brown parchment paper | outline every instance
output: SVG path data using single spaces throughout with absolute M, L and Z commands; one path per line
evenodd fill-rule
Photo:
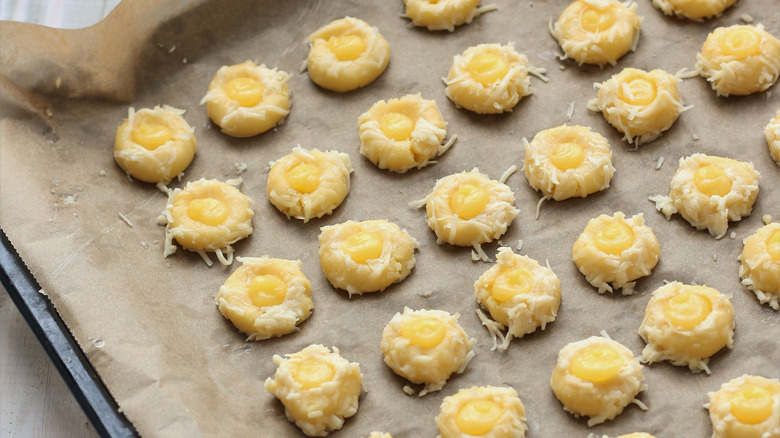
M 282 405 L 263 390 L 263 381 L 275 371 L 272 355 L 296 352 L 313 342 L 338 347 L 345 358 L 360 363 L 365 385 L 358 412 L 336 436 L 366 436 L 375 429 L 401 436 L 436 436 L 435 418 L 443 397 L 474 385 L 512 385 L 525 403 L 530 437 L 585 437 L 590 432 L 613 435 L 640 430 L 662 437 L 702 437 L 710 435 L 705 393 L 744 373 L 780 377 L 780 314 L 763 305 L 739 282 L 737 258 L 744 239 L 762 225 L 762 214 L 780 217 L 780 168 L 770 159 L 762 129 L 780 107 L 778 90 L 745 97 L 718 98 L 701 77 L 686 80 L 679 86 L 684 103 L 692 106 L 661 139 L 632 150 L 598 113 L 586 111 L 586 101 L 596 95 L 592 86 L 627 67 L 675 71 L 695 65 L 695 54 L 713 27 L 738 23 L 746 14 L 780 37 L 780 10 L 776 0 L 740 1 L 719 18 L 699 23 L 665 17 L 646 0 L 639 0 L 638 11 L 644 18 L 638 50 L 622 58 L 616 67 L 582 67 L 555 59 L 560 50 L 546 28 L 569 2 L 490 0 L 499 8 L 450 33 L 409 27 L 401 1 L 180 1 L 125 0 L 99 25 L 71 32 L 15 23 L 0 23 L 3 118 L 0 122 L 0 223 L 131 422 L 144 436 L 297 436 L 301 432 L 285 419 Z M 476 167 L 496 179 L 512 164 L 522 166 L 521 138 L 563 123 L 588 125 L 610 139 L 617 171 L 610 189 L 587 198 L 544 203 L 539 220 L 534 219 L 539 194 L 530 189 L 521 171 L 507 179 L 521 213 L 501 241 L 512 248 L 522 239 L 522 253 L 549 264 L 561 280 L 563 297 L 558 317 L 546 330 L 513 341 L 507 352 L 490 351 L 491 338 L 476 316 L 473 283 L 491 264 L 471 261 L 471 249 L 437 245 L 422 212 L 406 205 L 427 195 L 437 178 Z M 247 163 L 242 190 L 255 200 L 254 235 L 235 246 L 237 255 L 300 259 L 313 287 L 315 311 L 295 335 L 249 343 L 219 314 L 213 299 L 226 277 L 239 265 L 207 267 L 198 255 L 183 250 L 163 260 L 163 227 L 156 223 L 167 197 L 151 185 L 129 180 L 112 160 L 114 131 L 129 109 L 163 104 L 183 108 L 200 141 L 198 154 L 179 185 L 201 178 L 237 178 L 235 163 Z M 666 280 L 706 284 L 732 296 L 737 322 L 734 349 L 714 355 L 709 376 L 664 363 L 644 367 L 649 390 L 638 397 L 650 410 L 631 405 L 617 419 L 592 428 L 564 411 L 548 387 L 558 351 L 566 344 L 604 331 L 639 355 L 644 345 L 637 332 L 649 296 Z M 751 161 L 762 174 L 759 196 L 751 216 L 730 226 L 736 237 L 716 240 L 676 216 L 668 222 L 646 198 L 667 192 L 679 158 L 697 151 Z M 476 356 L 463 374 L 452 378 L 443 390 L 420 398 L 403 393 L 404 381 L 385 366 L 378 346 L 382 328 L 403 306 L 459 312 L 461 325 L 477 340 Z M 421 244 L 411 277 L 381 293 L 352 297 L 332 288 L 319 270 L 317 237 L 321 226 L 371 218 L 385 218 L 407 229 Z M 418 92 L 436 101 L 458 142 L 435 165 L 401 175 L 379 170 L 358 153 L 357 117 L 376 101 Z M 635 296 L 599 295 L 571 263 L 571 245 L 591 217 L 617 211 L 643 215 L 661 242 L 661 260 L 651 276 L 638 282 Z M 253 60 L 292 73 L 293 110 L 279 128 L 248 140 L 222 136 L 198 104 L 218 67 Z M 535 66 L 547 69 L 548 84 L 532 78 L 535 91 L 507 115 L 480 116 L 457 108 L 445 98 L 442 82 L 454 55 L 475 44 L 511 41 Z M 348 152 L 355 168 L 350 196 L 332 215 L 306 224 L 282 216 L 265 198 L 267 163 L 288 153 L 296 145 Z M 317 88 L 300 69 L 309 49 L 303 42 L 314 29 L 349 14 L 378 26 L 393 51 L 388 69 L 375 83 L 346 95 Z M 484 246 L 494 258 L 498 243 Z M 572 101 L 575 108 L 570 122 L 566 113 Z

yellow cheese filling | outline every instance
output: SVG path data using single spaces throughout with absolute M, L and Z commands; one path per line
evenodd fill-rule
M 621 86 L 619 93 L 619 98 L 623 101 L 631 105 L 648 105 L 656 99 L 657 93 L 657 86 L 655 78 L 640 71 L 636 71 L 624 78 L 625 82 Z
M 461 407 L 456 416 L 455 422 L 460 431 L 466 434 L 474 436 L 481 436 L 491 431 L 503 414 L 504 410 L 501 406 L 494 402 L 489 400 L 472 400 Z
M 380 122 L 380 129 L 386 137 L 398 141 L 408 140 L 410 138 L 415 126 L 415 122 L 409 117 L 403 114 L 396 112 L 391 112 L 383 117 Z
M 284 176 L 285 180 L 290 187 L 300 193 L 307 194 L 314 192 L 319 187 L 321 174 L 319 167 L 315 164 L 303 163 L 302 162 L 284 172 Z
M 550 152 L 550 159 L 554 166 L 561 170 L 566 170 L 579 167 L 582 162 L 584 161 L 585 155 L 583 148 L 579 144 L 571 142 L 556 144 Z
M 735 28 L 726 33 L 718 43 L 719 48 L 723 54 L 731 57 L 736 60 L 742 60 L 759 52 L 762 38 L 761 34 L 756 28 L 746 26 Z
M 378 234 L 371 231 L 361 231 L 351 235 L 341 243 L 342 250 L 353 260 L 358 263 L 365 263 L 370 259 L 376 259 L 382 254 L 383 248 L 383 243 L 382 239 Z
M 484 188 L 474 184 L 466 183 L 460 185 L 452 195 L 449 202 L 451 211 L 456 214 L 461 218 L 466 219 L 470 219 L 476 216 L 482 212 L 488 203 L 490 199 L 488 192 Z
M 533 273 L 529 270 L 523 267 L 517 268 L 500 274 L 496 279 L 491 289 L 491 295 L 497 302 L 502 303 L 512 299 L 515 296 L 519 294 L 526 294 L 532 291 L 535 281 Z
M 431 348 L 440 344 L 444 339 L 448 329 L 443 325 L 442 321 L 434 317 L 424 316 L 414 316 L 404 320 L 401 327 L 401 336 L 407 339 L 413 344 L 423 348 Z
M 225 92 L 227 97 L 238 102 L 243 107 L 251 107 L 256 105 L 263 100 L 263 88 L 259 81 L 249 77 L 239 77 L 229 81 L 225 86 Z
M 301 385 L 303 389 L 307 389 L 319 387 L 323 384 L 332 380 L 335 373 L 332 365 L 325 360 L 315 357 L 309 357 L 297 363 L 290 363 L 292 378 Z
M 188 207 L 187 213 L 190 218 L 198 222 L 211 226 L 215 226 L 223 223 L 228 218 L 228 210 L 224 202 L 214 198 L 208 197 L 203 198 L 198 198 L 191 201 Z
M 631 247 L 634 242 L 634 234 L 632 228 L 624 222 L 615 221 L 603 228 L 594 238 L 594 243 L 597 248 L 604 253 L 616 255 L 620 254 L 625 250 Z
M 772 414 L 773 406 L 773 392 L 770 388 L 760 385 L 748 383 L 737 392 L 733 396 L 729 402 L 730 407 L 730 411 L 739 422 L 752 425 L 758 424 L 764 421 Z
M 580 24 L 583 30 L 594 33 L 605 31 L 614 25 L 615 22 L 614 9 L 613 5 L 601 10 L 594 8 L 588 8 L 583 11 L 580 17 Z
M 334 35 L 327 39 L 327 48 L 341 61 L 351 61 L 357 59 L 366 50 L 365 43 L 362 38 L 356 35 Z
M 498 54 L 494 53 L 484 53 L 474 57 L 468 65 L 466 69 L 473 79 L 485 86 L 487 86 L 503 78 L 509 72 L 509 65 L 506 59 Z
M 287 292 L 287 286 L 275 275 L 270 274 L 268 275 L 260 275 L 254 276 L 250 281 L 247 290 L 251 302 L 258 307 L 266 307 L 278 305 L 284 302 Z
M 732 182 L 721 167 L 716 165 L 705 165 L 694 172 L 694 182 L 697 189 L 708 196 L 724 196 L 730 192 L 732 186 Z
M 691 330 L 708 317 L 712 310 L 712 302 L 705 294 L 696 292 L 697 287 L 688 287 L 687 290 L 670 299 L 664 306 L 664 313 L 668 319 L 675 327 L 687 330 Z
M 154 150 L 172 139 L 173 133 L 171 129 L 165 125 L 143 121 L 132 131 L 132 141 L 148 150 Z
M 625 362 L 622 356 L 610 346 L 598 345 L 583 350 L 578 353 L 571 362 L 570 369 L 571 373 L 580 379 L 596 383 L 604 382 L 617 376 Z

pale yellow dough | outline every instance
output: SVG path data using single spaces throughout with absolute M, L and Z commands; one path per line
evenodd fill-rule
M 329 90 L 339 92 L 345 92 L 366 86 L 371 83 L 383 73 L 389 61 L 390 55 L 389 45 L 378 29 L 359 19 L 351 17 L 347 17 L 333 21 L 310 35 L 307 40 L 311 45 L 310 51 L 307 59 L 307 69 L 311 80 L 318 85 Z M 342 60 L 330 49 L 330 41 L 336 41 L 339 37 L 359 37 L 364 49 L 344 56 Z
M 775 378 L 766 378 L 761 376 L 743 375 L 723 384 L 718 391 L 708 393 L 709 402 L 703 406 L 708 409 L 713 431 L 712 438 L 780 438 L 780 381 Z M 737 415 L 745 417 L 748 421 L 744 422 L 739 419 Z
M 593 426 L 615 418 L 631 402 L 643 407 L 645 406 L 635 398 L 640 392 L 646 390 L 642 366 L 629 349 L 615 341 L 596 336 L 568 344 L 559 352 L 556 366 L 549 382 L 555 395 L 563 405 L 564 409 L 577 417 L 589 416 L 588 426 Z M 572 364 L 579 355 L 592 348 L 601 348 L 608 349 L 622 361 L 614 376 L 599 382 L 580 378 L 571 371 Z
M 269 201 L 281 212 L 288 216 L 307 222 L 311 219 L 330 214 L 344 201 L 350 190 L 350 174 L 353 170 L 350 158 L 347 154 L 336 151 L 307 150 L 297 146 L 292 152 L 272 163 L 267 182 L 267 193 Z
M 527 57 L 515 50 L 514 45 L 511 41 L 508 45 L 494 44 L 482 44 L 468 48 L 462 53 L 454 57 L 452 66 L 445 81 L 446 86 L 445 91 L 446 96 L 458 106 L 480 114 L 492 114 L 501 113 L 512 110 L 522 97 L 533 93 L 530 83 L 529 73 L 543 78 L 544 69 L 529 66 Z M 469 67 L 474 60 L 485 55 L 494 56 L 507 66 L 505 74 L 485 84 L 479 81 Z
M 562 13 L 550 30 L 553 36 L 557 39 L 567 58 L 571 58 L 579 64 L 593 64 L 602 66 L 606 64 L 615 65 L 618 59 L 634 48 L 638 42 L 642 17 L 638 16 L 636 12 L 637 4 L 630 0 L 624 3 L 613 0 L 578 0 L 571 3 Z
M 428 225 L 435 233 L 439 244 L 444 242 L 458 246 L 473 246 L 476 250 L 480 244 L 490 242 L 499 238 L 503 235 L 519 212 L 514 205 L 514 195 L 512 191 L 507 185 L 494 180 L 474 169 L 470 172 L 464 172 L 453 174 L 437 180 L 432 192 L 424 199 Z M 453 200 L 462 186 L 476 187 L 479 192 L 485 195 L 485 205 L 474 216 L 467 218 L 460 218 L 458 213 L 453 211 L 452 204 Z
M 591 285 L 598 288 L 599 293 L 621 289 L 623 295 L 630 295 L 634 293 L 635 279 L 650 275 L 660 257 L 660 245 L 651 228 L 644 224 L 643 214 L 639 214 L 627 219 L 622 212 L 617 212 L 612 216 L 602 215 L 589 221 L 584 230 L 574 243 L 572 253 L 572 260 Z M 599 247 L 598 242 L 609 242 L 623 236 L 611 235 L 615 231 L 619 231 L 624 227 L 631 230 L 632 236 L 624 242 L 625 248 L 615 253 L 607 252 Z
M 718 96 L 746 95 L 766 90 L 775 83 L 780 75 L 780 40 L 766 31 L 761 23 L 756 26 L 746 25 L 736 25 L 716 28 L 709 34 L 697 56 L 696 68 L 700 75 L 707 79 Z
M 232 322 L 237 329 L 249 336 L 248 340 L 262 340 L 291 333 L 298 330 L 298 325 L 309 317 L 313 308 L 311 296 L 311 284 L 300 268 L 301 264 L 300 260 L 284 260 L 265 256 L 257 257 L 235 258 L 243 265 L 234 271 L 220 288 L 216 298 L 216 303 L 223 316 Z M 279 287 L 281 293 L 277 295 L 269 294 L 268 290 L 255 287 L 258 281 L 270 277 Z
M 562 200 L 577 196 L 582 197 L 608 188 L 615 171 L 612 162 L 612 153 L 609 143 L 603 136 L 587 127 L 565 125 L 541 131 L 535 135 L 530 143 L 523 137 L 525 152 L 524 171 L 530 186 L 539 191 L 546 197 L 550 197 L 556 200 Z
M 474 386 L 460 391 L 453 395 L 445 397 L 441 405 L 439 414 L 435 419 L 441 438 L 465 438 L 477 436 L 485 438 L 523 438 L 527 430 L 525 408 L 513 387 Z
M 380 347 L 386 364 L 397 374 L 413 383 L 425 385 L 425 389 L 420 392 L 420 396 L 440 390 L 453 373 L 462 373 L 474 355 L 472 349 L 476 341 L 468 336 L 458 322 L 459 315 L 440 310 L 412 310 L 407 307 L 402 314 L 397 312 L 382 332 Z
M 723 11 L 734 4 L 737 0 L 653 0 L 653 5 L 667 15 L 673 15 L 690 19 L 701 23 L 702 19 L 720 16 Z
M 378 101 L 366 112 L 359 117 L 360 152 L 380 168 L 402 173 L 414 168 L 421 168 L 429 164 L 429 160 L 445 152 L 449 145 L 441 145 L 446 135 L 447 124 L 440 113 L 435 101 L 422 98 L 420 94 L 391 99 L 387 102 L 383 100 Z
M 435 31 L 442 30 L 454 31 L 455 26 L 471 23 L 474 18 L 480 14 L 479 4 L 481 0 L 439 0 L 435 1 L 427 0 L 404 0 L 405 6 L 405 13 L 415 26 L 425 27 L 429 30 Z
M 347 291 L 350 295 L 381 291 L 393 284 L 404 280 L 411 272 L 415 264 L 414 250 L 420 245 L 407 231 L 386 220 L 368 220 L 360 222 L 350 221 L 335 225 L 322 227 L 319 239 L 319 260 L 324 275 L 334 287 Z M 351 236 L 359 234 L 379 242 L 379 247 L 375 257 L 368 258 L 365 262 L 358 262 L 344 249 Z
M 250 137 L 267 131 L 281 122 L 290 110 L 290 93 L 287 83 L 289 75 L 285 72 L 267 68 L 264 64 L 257 66 L 251 60 L 246 63 L 220 67 L 211 82 L 207 93 L 199 103 L 206 104 L 208 117 L 221 128 L 222 132 L 233 137 Z M 242 103 L 229 95 L 229 86 L 235 79 L 244 80 L 249 80 L 260 86 L 260 99 Z
M 745 239 L 743 251 L 739 257 L 741 263 L 739 273 L 742 283 L 756 294 L 761 304 L 768 304 L 773 310 L 780 310 L 780 223 L 771 223 L 760 228 L 753 234 Z
M 769 122 L 765 128 L 765 134 L 769 151 L 774 160 L 780 165 L 780 109 L 776 116 Z
M 658 69 L 648 72 L 633 68 L 626 68 L 603 83 L 593 84 L 598 90 L 598 97 L 588 102 L 589 109 L 601 112 L 608 123 L 622 133 L 625 141 L 639 145 L 656 139 L 672 126 L 682 112 L 687 109 L 681 101 L 677 85 L 682 81 L 679 77 Z
M 136 112 L 132 106 L 128 112 L 128 118 L 117 128 L 114 145 L 114 157 L 117 163 L 127 174 L 141 181 L 153 183 L 166 183 L 181 174 L 191 162 L 197 150 L 197 143 L 193 129 L 183 118 L 184 111 L 166 105 L 162 107 L 157 106 L 152 109 L 145 108 Z M 153 132 L 157 139 L 148 144 L 139 144 L 139 133 L 142 137 L 145 130 L 161 129 L 171 135 L 158 136 L 162 131 Z
M 215 251 L 223 264 L 229 264 L 232 260 L 232 244 L 250 235 L 253 231 L 252 220 L 254 213 L 251 207 L 251 199 L 229 184 L 215 180 L 200 180 L 187 183 L 184 189 L 177 188 L 170 192 L 164 215 L 167 223 L 165 235 L 166 239 L 164 257 L 176 252 L 176 247 L 172 243 L 173 239 L 183 248 L 193 251 Z M 227 252 L 230 259 L 223 260 L 223 252 Z
M 697 229 L 707 229 L 711 235 L 719 239 L 726 234 L 729 221 L 738 221 L 750 214 L 759 191 L 759 173 L 751 162 L 742 162 L 731 159 L 701 154 L 694 154 L 689 157 L 681 157 L 677 171 L 671 181 L 670 196 L 657 195 L 649 198 L 656 204 L 656 209 L 670 219 L 673 214 L 678 213 Z M 705 172 L 704 168 L 710 166 L 720 175 L 712 180 L 731 186 L 721 196 L 717 193 L 710 195 L 700 189 L 696 178 L 697 172 Z
M 325 436 L 333 431 L 341 429 L 346 418 L 353 416 L 357 412 L 363 377 L 358 363 L 348 361 L 341 356 L 338 349 L 334 347 L 333 352 L 321 345 L 315 343 L 294 354 L 288 354 L 286 358 L 274 354 L 273 361 L 278 367 L 273 378 L 267 378 L 264 387 L 269 393 L 281 401 L 285 408 L 285 413 L 289 421 L 293 422 L 308 436 Z
M 525 256 L 514 254 L 511 248 L 501 247 L 498 251 L 496 264 L 483 273 L 474 284 L 476 299 L 483 308 L 487 309 L 494 321 L 482 320 L 493 336 L 495 348 L 506 350 L 512 337 L 520 338 L 539 329 L 544 330 L 547 324 L 555 320 L 561 299 L 561 288 L 560 281 L 553 271 L 548 267 L 541 266 L 537 261 Z M 500 331 L 506 327 L 508 332 L 505 337 Z M 497 339 L 502 342 L 499 346 Z
M 732 348 L 734 328 L 734 310 L 729 297 L 710 287 L 685 285 L 678 282 L 671 282 L 655 290 L 647 305 L 638 333 L 647 344 L 642 353 L 643 362 L 650 363 L 666 360 L 677 366 L 687 366 L 695 373 L 703 371 L 710 375 L 708 363 L 710 357 L 725 347 Z

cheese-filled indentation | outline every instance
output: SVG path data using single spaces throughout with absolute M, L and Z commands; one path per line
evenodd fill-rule
M 376 233 L 369 231 L 362 231 L 353 234 L 343 241 L 341 245 L 342 250 L 353 260 L 358 263 L 366 263 L 368 260 L 377 258 L 382 254 L 383 244 L 381 237 Z
M 251 107 L 256 105 L 263 99 L 263 89 L 261 83 L 254 79 L 249 77 L 238 77 L 231 80 L 225 85 L 225 93 L 229 98 L 238 102 L 243 107 Z
M 526 294 L 532 292 L 535 282 L 533 273 L 524 267 L 519 267 L 501 274 L 497 277 L 491 289 L 491 295 L 497 302 L 502 303 L 512 299 L 515 296 L 519 294 Z
M 467 69 L 471 77 L 483 85 L 487 86 L 503 78 L 509 70 L 509 65 L 503 57 L 496 53 L 484 53 L 474 57 L 468 65 Z
M 383 117 L 380 123 L 380 129 L 385 136 L 396 141 L 402 141 L 407 140 L 410 138 L 415 127 L 415 122 L 409 117 L 403 114 L 396 112 L 391 112 Z
M 612 348 L 608 346 L 595 346 L 580 352 L 573 360 L 571 364 L 571 373 L 581 379 L 597 383 L 604 382 L 616 376 L 619 372 L 624 363 L 622 356 Z
M 585 155 L 583 147 L 576 143 L 569 142 L 557 144 L 553 147 L 550 153 L 550 159 L 554 166 L 561 170 L 566 170 L 576 168 L 584 161 Z
M 483 188 L 477 185 L 465 183 L 459 186 L 450 199 L 450 207 L 453 213 L 457 214 L 461 218 L 466 219 L 470 219 L 476 216 L 482 212 L 490 199 L 488 192 Z
M 284 178 L 290 187 L 300 193 L 307 194 L 314 192 L 320 184 L 321 172 L 317 165 L 308 163 L 301 162 L 301 163 L 284 172 Z
M 146 149 L 152 151 L 169 141 L 173 136 L 172 130 L 163 124 L 142 122 L 132 131 L 132 140 Z
M 490 400 L 474 400 L 465 404 L 458 412 L 455 421 L 459 429 L 465 434 L 478 436 L 483 435 L 492 430 L 495 425 L 499 420 L 504 411 L 499 405 Z
M 415 345 L 425 348 L 431 348 L 440 344 L 446 335 L 447 331 L 446 328 L 440 320 L 436 318 L 423 316 L 416 316 L 411 318 L 407 318 L 402 324 L 401 329 L 401 335 Z
M 634 234 L 632 228 L 624 222 L 614 221 L 602 229 L 594 238 L 594 243 L 598 249 L 606 253 L 616 255 L 621 253 L 632 246 L 634 242 Z
M 362 38 L 356 35 L 334 35 L 327 39 L 327 48 L 341 61 L 351 61 L 357 59 L 365 50 L 365 44 Z
M 580 23 L 583 29 L 589 32 L 601 32 L 606 30 L 613 26 L 615 22 L 615 18 L 612 8 L 600 9 L 589 7 L 583 11 L 580 17 Z
M 731 412 L 740 422 L 748 424 L 758 424 L 764 421 L 771 415 L 773 406 L 772 393 L 769 389 L 749 383 L 740 389 L 729 402 Z
M 656 99 L 657 93 L 657 87 L 652 77 L 643 77 L 638 75 L 635 77 L 629 77 L 622 85 L 620 89 L 620 98 L 625 102 L 632 105 L 647 105 L 651 103 Z
M 759 52 L 762 38 L 761 33 L 755 28 L 749 27 L 738 27 L 731 30 L 723 36 L 719 43 L 721 50 L 723 54 L 731 57 L 736 60 L 741 60 L 746 58 Z
M 694 182 L 697 189 L 708 196 L 724 196 L 731 191 L 732 182 L 721 167 L 716 165 L 709 165 L 699 168 L 694 174 Z
M 316 357 L 310 357 L 291 365 L 291 372 L 293 379 L 301 385 L 303 389 L 307 389 L 319 387 L 324 383 L 333 380 L 334 372 L 333 366 L 329 363 Z
M 206 197 L 207 198 L 193 199 L 189 205 L 188 210 L 189 217 L 196 221 L 207 225 L 214 226 L 221 224 L 228 218 L 228 211 L 224 203 L 217 199 Z
M 681 329 L 690 330 L 706 319 L 712 310 L 712 304 L 708 297 L 702 294 L 690 290 L 681 293 L 668 300 L 664 307 L 664 312 L 666 316 L 673 325 Z
M 275 275 L 258 275 L 253 277 L 248 286 L 248 293 L 252 303 L 259 307 L 265 307 L 278 305 L 285 301 L 287 293 L 287 286 Z

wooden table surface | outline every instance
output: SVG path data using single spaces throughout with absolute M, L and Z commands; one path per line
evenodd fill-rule
M 58 372 L 54 367 L 35 336 L 4 289 L 0 285 L 0 437 L 73 438 L 90 438 L 98 436 Z M 78 28 L 93 24 L 103 18 L 120 0 L 0 0 L 0 20 L 24 21 L 60 28 Z

